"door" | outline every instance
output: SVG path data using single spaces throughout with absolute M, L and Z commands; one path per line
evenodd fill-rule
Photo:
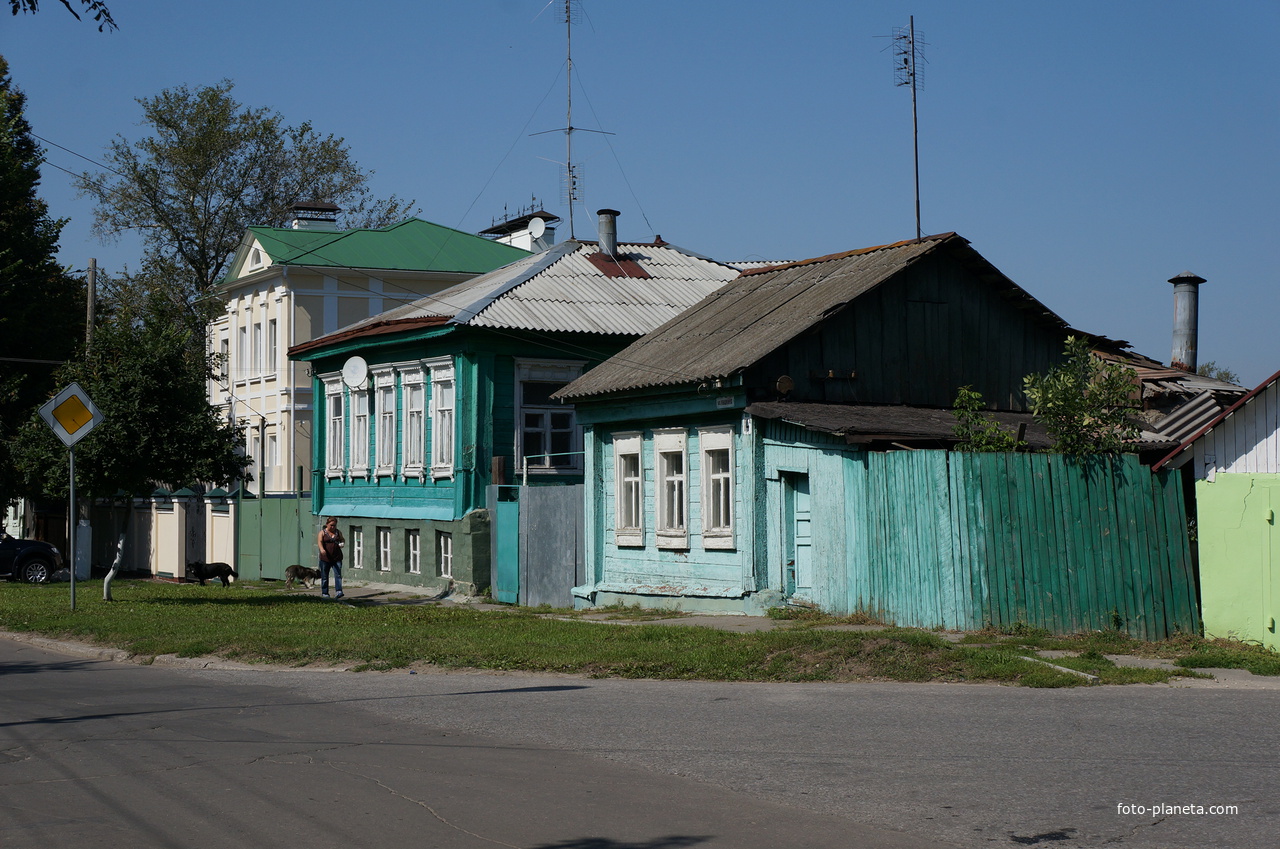
M 783 522 L 785 542 L 784 557 L 784 585 L 787 596 L 811 597 L 813 578 L 810 495 L 808 474 L 784 473 L 782 477 L 784 489 L 784 509 Z
M 520 552 L 520 519 L 519 486 L 489 486 L 492 517 L 492 595 L 495 600 L 503 603 L 516 604 L 519 596 Z

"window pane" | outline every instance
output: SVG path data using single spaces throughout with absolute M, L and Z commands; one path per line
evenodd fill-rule
M 571 463 L 572 458 L 565 455 L 572 450 L 572 432 L 557 432 L 553 431 L 551 435 L 551 451 L 553 455 L 559 455 L 552 458 L 559 465 L 567 465 Z
M 553 401 L 550 396 L 564 387 L 566 383 L 523 382 L 521 386 L 522 390 L 522 405 L 550 405 L 560 403 L 557 401 Z

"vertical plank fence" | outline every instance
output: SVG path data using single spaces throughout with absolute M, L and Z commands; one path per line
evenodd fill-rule
M 972 630 L 989 625 L 1008 627 L 1021 623 L 1061 633 L 1115 628 L 1141 639 L 1161 639 L 1179 632 L 1197 632 L 1200 626 L 1181 488 L 1172 472 L 1153 473 L 1131 456 L 1081 459 L 1049 454 L 972 454 L 938 451 L 869 453 L 843 461 L 859 465 L 861 472 L 847 477 L 848 525 L 861 528 L 848 549 L 846 586 L 858 597 L 814 599 L 827 608 L 870 611 L 904 625 Z

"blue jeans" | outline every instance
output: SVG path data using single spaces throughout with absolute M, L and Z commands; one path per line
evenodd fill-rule
M 335 593 L 342 593 L 341 561 L 331 562 L 321 559 L 319 562 L 319 569 L 321 573 L 321 585 L 322 595 L 328 595 L 329 589 L 329 575 L 331 568 L 334 574 L 334 581 Z

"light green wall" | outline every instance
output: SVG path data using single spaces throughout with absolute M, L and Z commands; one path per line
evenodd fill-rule
M 1196 482 L 1197 520 L 1203 625 L 1206 636 L 1256 641 L 1274 648 L 1279 647 L 1274 620 L 1280 616 L 1280 571 L 1273 566 L 1274 558 L 1280 557 L 1280 536 L 1277 532 L 1276 514 L 1280 509 L 1280 474 L 1230 474 L 1218 473 L 1214 481 L 1200 480 Z

